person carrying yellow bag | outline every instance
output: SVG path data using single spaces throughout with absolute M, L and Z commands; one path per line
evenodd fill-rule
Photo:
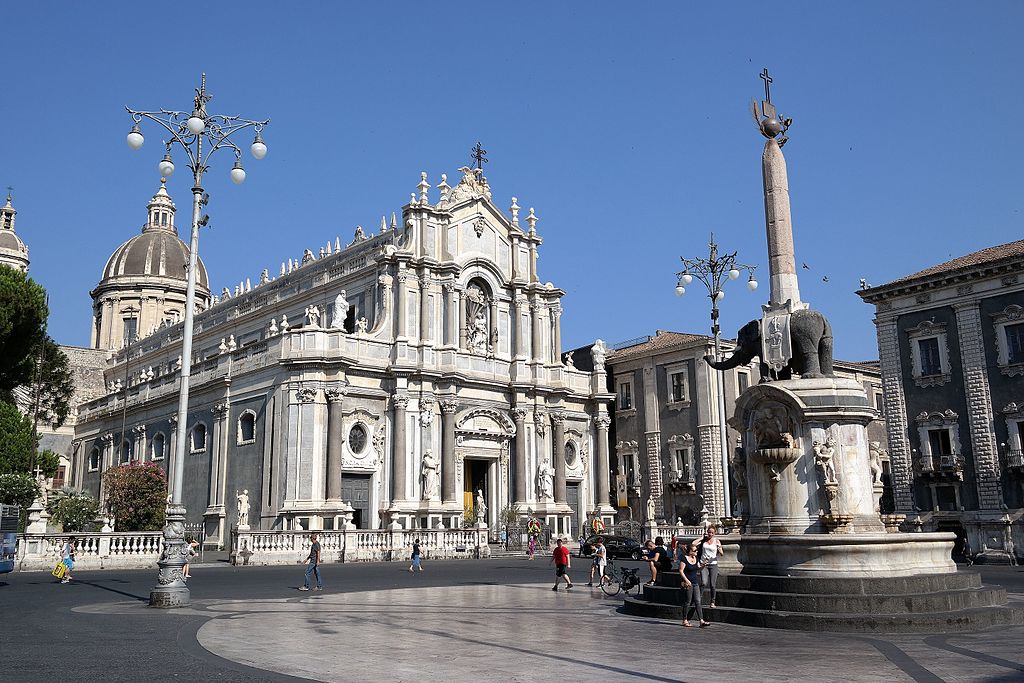
M 67 571 L 67 568 L 62 559 L 55 566 L 51 573 L 55 578 L 59 579 L 63 579 Z
M 52 572 L 54 576 L 58 576 L 58 570 L 62 564 L 64 569 L 59 577 L 62 584 L 68 584 L 72 579 L 71 570 L 73 570 L 75 555 L 76 538 L 72 536 L 68 538 L 61 548 L 61 562 Z

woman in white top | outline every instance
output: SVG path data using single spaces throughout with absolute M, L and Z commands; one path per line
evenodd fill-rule
M 704 568 L 701 575 L 703 585 L 702 590 L 707 588 L 710 592 L 710 608 L 715 608 L 716 586 L 718 574 L 718 557 L 724 555 L 724 550 L 721 543 L 716 536 L 716 526 L 709 526 L 700 544 L 699 559 L 700 566 Z
M 592 586 L 595 572 L 599 575 L 599 583 L 604 584 L 607 580 L 605 574 L 605 570 L 607 562 L 607 550 L 603 543 L 603 539 L 597 538 L 593 549 L 594 557 L 589 580 L 586 586 Z

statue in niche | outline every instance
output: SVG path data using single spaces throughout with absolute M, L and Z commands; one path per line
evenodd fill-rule
M 334 329 L 344 329 L 346 319 L 349 311 L 350 305 L 346 298 L 346 290 L 342 289 L 334 300 L 332 318 L 331 324 Z
M 236 492 L 236 501 L 238 526 L 241 528 L 248 528 L 249 508 L 250 506 L 248 493 L 247 489 L 240 492 Z
M 822 478 L 822 483 L 827 485 L 837 483 L 836 474 L 833 458 L 836 444 L 836 440 L 832 435 L 828 435 L 826 439 L 823 443 L 815 441 L 813 444 L 813 449 L 815 456 L 815 463 L 818 468 Z
M 540 494 L 543 499 L 550 500 L 553 498 L 553 479 L 555 473 L 549 462 L 544 461 L 539 465 L 538 472 L 538 481 Z
M 481 489 L 478 489 L 476 493 L 475 502 L 475 516 L 478 523 L 486 523 L 486 518 L 487 506 Z
M 424 500 L 428 500 L 435 499 L 438 494 L 438 473 L 439 463 L 436 457 L 429 450 L 424 453 L 421 469 L 421 473 L 423 480 L 423 491 L 422 496 Z
M 310 305 L 305 309 L 306 323 L 307 327 L 317 328 L 319 327 L 321 314 L 318 306 L 314 305 Z
M 484 290 L 477 283 L 471 283 L 466 290 L 465 298 L 466 302 L 467 338 L 468 348 L 475 353 L 487 354 L 497 340 L 497 329 L 491 329 L 491 322 L 488 318 L 488 307 L 491 302 Z
M 792 432 L 791 422 L 785 410 L 780 407 L 769 407 L 754 418 L 753 425 L 753 431 L 756 448 L 760 449 L 773 448 L 796 448 L 796 441 Z

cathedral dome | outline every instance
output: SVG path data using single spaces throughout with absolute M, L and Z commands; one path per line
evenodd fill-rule
M 8 194 L 6 203 L 0 210 L 0 264 L 7 265 L 27 273 L 29 265 L 29 252 L 27 247 L 14 231 L 14 223 L 16 212 L 12 205 L 12 196 Z
M 174 205 L 162 181 L 159 189 L 147 206 L 148 219 L 140 234 L 130 239 L 115 250 L 104 267 L 99 287 L 124 279 L 142 279 L 156 283 L 163 279 L 186 281 L 190 247 L 179 238 L 174 223 Z M 198 264 L 197 290 L 209 292 L 208 276 L 205 266 L 200 259 Z

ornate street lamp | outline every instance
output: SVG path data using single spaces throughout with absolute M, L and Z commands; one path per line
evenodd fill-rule
M 681 257 L 685 269 L 677 275 L 676 296 L 685 295 L 685 288 L 696 278 L 706 287 L 711 304 L 711 316 L 715 358 L 719 361 L 723 360 L 720 345 L 719 304 L 725 296 L 723 286 L 726 282 L 738 279 L 744 269 L 749 274 L 747 286 L 750 291 L 756 290 L 758 283 L 754 277 L 755 266 L 745 265 L 736 261 L 737 251 L 720 256 L 712 233 L 709 245 L 710 253 L 708 258 L 689 259 Z M 719 432 L 721 451 L 723 478 L 723 497 L 724 505 L 723 516 L 731 516 L 731 509 L 729 471 L 729 455 L 725 411 L 725 391 L 724 387 L 725 371 L 720 371 L 717 394 L 719 417 Z
M 241 165 L 241 150 L 231 137 L 242 130 L 252 128 L 256 135 L 250 149 L 254 158 L 261 159 L 266 155 L 267 147 L 260 133 L 269 122 L 244 119 L 236 116 L 210 115 L 205 107 L 212 98 L 205 89 L 204 73 L 191 112 L 162 110 L 156 111 L 140 111 L 125 107 L 134 120 L 126 142 L 135 151 L 143 146 L 145 140 L 139 125 L 144 119 L 160 125 L 171 137 L 164 142 L 167 150 L 157 169 L 166 177 L 175 171 L 170 151 L 176 144 L 186 154 L 193 177 L 193 205 L 180 376 L 180 385 L 177 422 L 180 433 L 176 440 L 169 479 L 170 495 L 166 511 L 166 524 L 163 531 L 164 545 L 159 562 L 158 585 L 151 590 L 149 606 L 166 608 L 188 606 L 190 602 L 190 593 L 182 577 L 182 568 L 187 561 L 188 548 L 184 540 L 185 507 L 182 502 L 183 470 L 187 432 L 188 403 L 198 251 L 199 227 L 207 224 L 208 216 L 200 217 L 201 207 L 207 205 L 208 197 L 202 187 L 202 178 L 211 156 L 220 149 L 226 148 L 235 151 L 235 162 L 229 176 L 236 185 L 244 182 L 245 172 Z

